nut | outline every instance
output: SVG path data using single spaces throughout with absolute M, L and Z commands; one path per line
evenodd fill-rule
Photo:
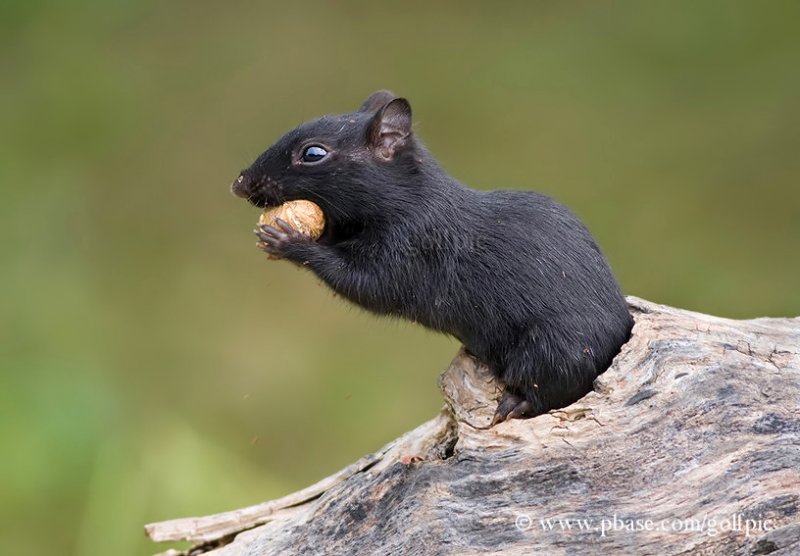
M 301 233 L 310 237 L 315 240 L 321 236 L 325 226 L 325 220 L 324 215 L 320 207 L 311 201 L 303 200 L 297 200 L 295 201 L 289 201 L 277 207 L 271 207 L 264 210 L 261 214 L 259 220 L 259 225 L 265 225 L 276 226 L 276 220 L 281 219 L 294 229 Z

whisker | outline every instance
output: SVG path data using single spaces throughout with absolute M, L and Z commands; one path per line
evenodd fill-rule
M 306 191 L 313 194 L 322 199 L 327 203 L 332 210 L 345 218 L 349 218 L 350 216 L 347 212 L 341 209 L 341 207 L 336 206 L 329 198 L 322 194 L 318 191 L 313 191 L 308 187 L 300 185 L 296 187 L 302 191 Z

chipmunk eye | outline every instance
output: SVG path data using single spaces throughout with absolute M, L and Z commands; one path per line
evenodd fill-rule
M 306 148 L 303 153 L 302 158 L 303 162 L 309 163 L 316 162 L 320 161 L 328 155 L 328 151 L 324 148 L 317 145 L 313 145 Z

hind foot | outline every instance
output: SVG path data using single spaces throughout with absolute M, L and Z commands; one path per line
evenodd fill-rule
M 507 420 L 518 418 L 518 419 L 532 417 L 536 415 L 535 409 L 532 403 L 520 395 L 513 393 L 506 389 L 498 405 L 491 423 L 490 427 L 494 426 Z

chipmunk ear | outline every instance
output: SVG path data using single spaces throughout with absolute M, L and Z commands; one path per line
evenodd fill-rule
M 391 91 L 385 90 L 379 90 L 366 99 L 357 112 L 375 112 L 389 103 L 397 97 Z
M 368 142 L 370 147 L 377 156 L 386 159 L 391 159 L 400 148 L 405 145 L 412 132 L 412 115 L 411 108 L 407 100 L 403 98 L 393 98 L 390 102 L 377 111 L 370 123 L 368 130 Z

